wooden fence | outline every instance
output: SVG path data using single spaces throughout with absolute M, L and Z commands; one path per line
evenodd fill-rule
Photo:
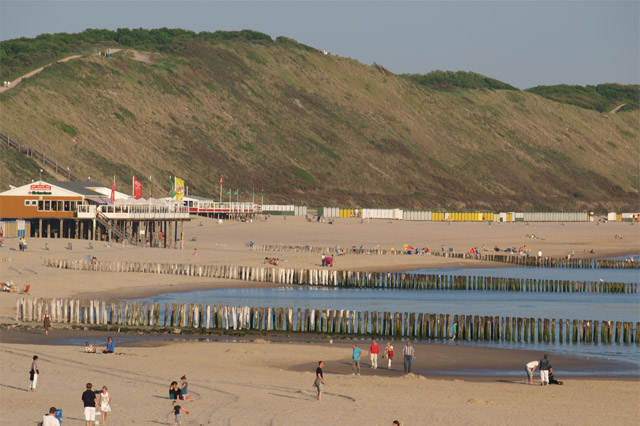
M 608 268 L 613 269 L 640 269 L 640 262 L 636 262 L 621 260 L 593 259 L 557 257 L 545 257 L 527 256 L 515 254 L 488 254 L 476 253 L 476 254 L 435 250 L 418 254 L 408 254 L 401 250 L 391 250 L 376 248 L 353 247 L 339 249 L 345 254 L 387 255 L 436 256 L 448 258 L 474 260 L 505 263 L 520 266 L 529 266 L 574 269 Z M 275 252 L 289 252 L 325 254 L 337 255 L 337 247 L 321 247 L 286 245 L 269 245 L 252 243 L 251 247 L 252 251 Z
M 615 283 L 599 281 L 577 281 L 524 278 L 510 278 L 446 275 L 345 271 L 326 267 L 319 269 L 300 269 L 263 266 L 241 266 L 120 261 L 85 262 L 81 260 L 45 259 L 45 266 L 62 269 L 90 271 L 151 273 L 262 282 L 287 285 L 311 285 L 341 288 L 395 289 L 410 290 L 470 290 L 493 291 L 550 292 L 638 293 L 638 283 Z
M 16 320 L 27 322 L 40 321 L 45 310 L 49 310 L 53 323 L 90 325 L 189 329 L 202 332 L 209 330 L 240 330 L 260 332 L 316 333 L 348 337 L 379 337 L 399 339 L 406 338 L 420 340 L 447 339 L 451 337 L 453 321 L 458 323 L 456 334 L 459 340 L 466 341 L 549 343 L 640 343 L 640 323 L 624 322 L 488 316 L 473 315 L 387 312 L 325 309 L 261 307 L 193 304 L 163 304 L 139 302 L 107 302 L 98 300 L 52 299 L 21 297 L 17 301 Z
M 69 181 L 77 181 L 78 179 L 75 175 L 70 172 L 68 167 L 66 168 L 57 163 L 56 161 L 47 156 L 42 152 L 35 148 L 23 145 L 14 140 L 10 139 L 10 136 L 4 133 L 0 132 L 0 140 L 6 142 L 8 146 L 15 149 L 29 158 L 32 158 L 39 161 L 44 165 L 46 165 L 54 169 L 56 174 L 67 176 Z

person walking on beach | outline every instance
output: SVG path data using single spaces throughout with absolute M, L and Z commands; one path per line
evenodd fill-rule
M 376 341 L 377 340 L 373 339 L 369 349 L 368 354 L 370 358 L 371 364 L 370 368 L 373 369 L 377 369 L 377 363 L 379 355 L 379 346 Z
M 321 402 L 321 397 L 323 389 L 324 384 L 325 384 L 323 376 L 323 371 L 322 369 L 324 365 L 324 361 L 319 361 L 318 366 L 316 370 L 316 377 L 314 383 L 315 388 L 316 386 L 316 392 L 317 400 Z
M 180 417 L 181 414 L 180 411 L 184 411 L 188 416 L 189 412 L 189 411 L 186 410 L 179 405 L 178 406 L 177 401 L 173 401 L 172 404 L 172 413 L 174 414 L 175 418 L 174 422 L 174 426 L 182 426 L 182 423 Z
M 56 407 L 51 407 L 49 410 L 49 414 L 43 416 L 42 421 L 42 426 L 60 426 L 60 422 L 58 420 L 55 416 L 57 411 Z
M 39 372 L 37 365 L 38 356 L 34 354 L 33 359 L 30 371 L 30 392 L 35 392 L 36 389 Z
M 454 322 L 453 326 L 452 324 L 452 337 L 451 342 L 454 342 L 456 338 L 457 332 L 457 327 L 458 323 L 457 322 Z
M 110 401 L 111 403 L 111 397 L 108 391 L 106 386 L 102 386 L 102 392 L 99 394 L 100 398 L 100 408 L 102 415 L 102 423 L 105 424 L 107 420 L 107 414 L 111 412 Z
M 360 361 L 361 349 L 355 344 L 353 344 L 352 365 L 352 375 L 360 375 Z
M 390 342 L 387 342 L 383 357 L 384 355 L 388 360 L 388 369 L 392 368 L 391 367 L 392 361 L 394 357 L 394 349 Z
M 92 390 L 92 386 L 91 382 L 86 384 L 86 389 L 83 393 L 81 398 L 83 402 L 84 408 L 84 417 L 86 422 L 86 426 L 93 426 L 95 421 L 96 405 L 96 394 Z
M 51 317 L 48 310 L 46 310 L 44 315 L 43 318 L 43 325 L 45 329 L 45 335 L 48 335 L 48 330 L 51 326 Z
M 403 349 L 404 361 L 404 372 L 407 373 L 411 373 L 412 362 L 415 358 L 415 352 L 413 346 L 412 346 L 410 341 L 408 341 L 406 345 L 405 345 Z
M 541 383 L 541 386 L 545 385 L 549 385 L 549 373 L 550 365 L 549 358 L 548 354 L 544 354 L 544 358 L 539 361 L 539 367 Z
M 539 365 L 539 361 L 535 360 L 530 362 L 525 365 L 525 370 L 527 374 L 528 378 L 528 382 L 529 384 L 533 384 L 533 374 L 535 370 L 538 366 Z

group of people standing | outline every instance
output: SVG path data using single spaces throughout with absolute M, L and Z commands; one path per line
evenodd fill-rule
M 404 372 L 407 373 L 411 373 L 412 365 L 412 361 L 415 360 L 415 351 L 409 340 L 404 347 L 403 350 Z M 373 339 L 368 351 L 368 355 L 370 359 L 370 369 L 377 369 L 378 365 L 378 359 L 380 355 L 380 349 L 377 341 Z M 352 375 L 360 375 L 360 363 L 362 350 L 354 342 L 353 346 L 352 359 Z M 387 341 L 387 343 L 382 356 L 388 360 L 387 368 L 391 369 L 392 362 L 394 358 L 394 349 L 391 343 Z
M 91 382 L 86 384 L 86 389 L 83 393 L 81 398 L 84 406 L 84 417 L 86 422 L 86 426 L 93 426 L 95 421 L 96 413 L 96 406 L 99 405 L 103 424 L 107 422 L 107 416 L 111 411 L 110 403 L 111 401 L 111 396 L 106 386 L 103 386 L 100 391 L 93 391 Z
M 533 375 L 536 368 L 539 369 L 540 378 L 541 382 L 540 385 L 545 386 L 551 384 L 555 384 L 562 385 L 564 382 L 556 380 L 553 374 L 553 370 L 550 363 L 548 354 L 544 354 L 543 358 L 539 360 L 535 360 L 528 363 L 524 366 L 526 373 L 528 377 L 528 383 L 533 385 Z

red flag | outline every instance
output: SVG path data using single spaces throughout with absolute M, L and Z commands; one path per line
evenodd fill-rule
M 115 201 L 115 197 L 116 185 L 115 176 L 114 174 L 114 179 L 113 181 L 111 195 L 110 199 L 111 203 L 114 203 Z
M 223 185 L 223 181 L 222 174 L 220 180 L 220 185 Z
M 134 190 L 133 193 L 135 199 L 140 199 L 142 196 L 142 186 L 141 181 L 133 177 Z

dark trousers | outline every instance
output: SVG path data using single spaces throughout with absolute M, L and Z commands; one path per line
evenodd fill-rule
M 411 372 L 412 360 L 412 356 L 408 355 L 404 355 L 404 372 L 409 373 Z

